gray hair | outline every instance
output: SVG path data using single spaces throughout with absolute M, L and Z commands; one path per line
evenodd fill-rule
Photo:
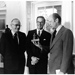
M 21 25 L 20 20 L 18 18 L 14 18 L 13 20 L 12 18 L 11 24 L 14 20 L 18 21 L 19 25 Z

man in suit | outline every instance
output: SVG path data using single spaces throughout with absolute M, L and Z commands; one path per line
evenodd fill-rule
M 50 27 L 54 30 L 54 31 L 51 37 L 50 48 L 50 56 L 48 64 L 49 66 L 49 70 L 50 74 L 66 74 L 64 73 L 73 74 L 74 73 L 74 69 L 72 57 L 73 47 L 73 34 L 71 30 L 66 28 L 65 27 L 61 25 L 61 17 L 56 13 L 52 13 L 54 14 L 50 15 L 48 19 Z M 54 37 L 55 35 L 55 39 Z
M 11 23 L 11 31 L 10 31 L 3 33 L 1 38 L 0 53 L 2 54 L 4 63 L 4 73 L 7 74 L 23 74 L 24 73 L 25 63 L 25 55 L 24 54 L 26 47 L 25 48 L 26 44 L 25 45 L 26 41 L 26 35 L 22 32 L 19 31 L 20 29 L 21 24 L 20 23 L 19 19 L 16 18 L 12 20 Z
M 32 74 L 47 74 L 47 69 L 48 55 L 50 42 L 51 34 L 47 32 L 43 29 L 45 22 L 45 18 L 42 16 L 38 16 L 36 20 L 37 22 L 37 29 L 32 30 L 28 32 L 27 39 L 27 55 L 28 53 L 27 65 L 29 68 L 29 73 Z

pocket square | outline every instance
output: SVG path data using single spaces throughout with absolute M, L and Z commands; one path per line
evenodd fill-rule
M 42 39 L 45 41 L 47 39 Z

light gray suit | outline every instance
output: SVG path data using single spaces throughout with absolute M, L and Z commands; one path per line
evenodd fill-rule
M 62 26 L 58 33 L 53 41 L 50 46 L 50 58 L 48 63 L 49 65 L 49 70 L 50 74 L 55 74 L 57 69 L 61 69 L 59 70 L 64 73 L 73 74 L 74 72 L 72 59 L 73 45 L 73 35 L 71 31 L 71 30 L 68 29 L 63 26 Z

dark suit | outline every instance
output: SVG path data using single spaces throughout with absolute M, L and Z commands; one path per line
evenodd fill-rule
M 71 31 L 71 30 L 68 29 L 63 26 L 62 26 L 58 33 L 57 34 L 54 40 L 53 41 L 50 46 L 50 58 L 48 64 L 49 62 L 49 70 L 50 74 L 55 74 L 56 72 L 56 70 L 60 69 L 61 72 L 66 73 L 73 74 L 74 72 L 73 62 L 72 58 L 73 44 L 73 35 Z
M 27 52 L 28 54 L 27 65 L 29 68 L 29 72 L 32 74 L 46 74 L 47 73 L 47 69 L 48 55 L 49 50 L 50 40 L 51 36 L 50 33 L 47 32 L 43 30 L 41 36 L 39 37 L 41 45 L 42 45 L 43 49 L 43 50 L 40 49 L 34 45 L 31 41 L 33 38 L 34 33 L 36 35 L 36 39 L 38 37 L 36 28 L 35 30 L 30 31 L 28 32 L 27 41 Z M 31 65 L 31 57 L 33 56 L 38 57 L 40 59 L 37 64 L 33 65 Z
M 8 33 L 3 33 L 1 39 L 0 52 L 3 56 L 4 66 L 4 73 L 14 74 L 13 73 L 17 74 L 15 73 L 20 74 L 24 73 L 25 62 L 25 58 L 24 51 L 25 53 L 25 48 L 26 44 L 25 46 L 26 40 L 26 35 L 24 33 L 20 32 L 18 32 L 19 44 L 15 43 L 14 38 L 13 40 L 13 36 L 11 32 L 6 32 Z

